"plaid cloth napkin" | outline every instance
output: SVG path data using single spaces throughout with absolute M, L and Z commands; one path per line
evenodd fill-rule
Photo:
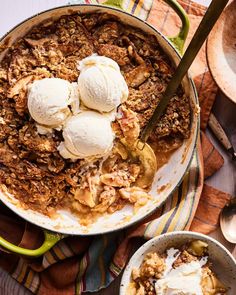
M 35 259 L 27 259 L 2 251 L 0 253 L 0 266 L 10 273 L 12 277 L 31 291 L 40 295 L 78 294 L 88 291 L 96 291 L 107 286 L 120 274 L 131 254 L 134 246 L 142 238 L 142 242 L 155 236 L 170 231 L 188 229 L 205 233 L 209 233 L 217 227 L 219 214 L 221 209 L 229 199 L 229 195 L 205 185 L 203 189 L 204 176 L 210 176 L 223 165 L 223 159 L 202 131 L 202 141 L 198 143 L 190 169 L 184 178 L 182 183 L 165 204 L 153 215 L 140 224 L 125 230 L 118 232 L 90 238 L 74 237 L 68 237 L 62 240 L 42 257 Z M 169 6 L 162 2 L 148 0 L 125 0 L 123 4 L 124 9 L 143 19 L 146 19 L 166 35 L 171 35 L 177 32 L 180 25 L 179 19 Z M 6 239 L 22 247 L 33 249 L 37 247 L 42 243 L 43 237 L 41 229 L 33 225 L 26 223 L 1 204 L 0 209 L 0 235 Z M 201 107 L 201 129 L 205 129 L 217 89 L 208 71 L 205 56 L 205 47 L 203 47 L 192 67 L 192 72 L 198 91 Z M 205 12 L 205 7 L 195 4 L 188 0 L 183 0 L 179 3 L 185 8 L 189 15 L 191 26 L 189 40 Z M 1 282 L 3 290 L 7 282 Z M 85 3 L 94 3 L 94 1 L 86 0 Z

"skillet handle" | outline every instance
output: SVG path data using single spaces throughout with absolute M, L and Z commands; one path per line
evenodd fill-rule
M 123 4 L 123 0 L 105 0 L 107 1 L 100 3 L 103 5 L 111 6 L 115 8 L 117 8 L 123 10 L 124 10 L 123 7 L 122 2 Z
M 51 232 L 44 230 L 44 237 L 45 239 L 43 243 L 38 249 L 34 249 L 34 250 L 22 248 L 12 244 L 1 237 L 0 238 L 0 246 L 10 251 L 11 252 L 22 255 L 34 258 L 34 257 L 38 257 L 42 255 L 48 251 L 51 248 L 60 240 L 65 237 L 64 235 L 56 233 Z
M 184 44 L 186 40 L 189 30 L 189 20 L 188 16 L 186 12 L 179 3 L 175 0 L 164 0 L 178 15 L 180 17 L 182 24 L 181 28 L 179 32 L 176 36 L 172 37 L 167 37 L 179 52 L 182 56 Z
M 186 12 L 185 11 L 179 3 L 175 0 L 164 0 L 178 15 L 180 17 L 182 24 L 180 31 L 176 36 L 172 37 L 167 37 L 179 52 L 181 54 L 183 53 L 183 49 L 189 30 L 189 19 Z M 111 6 L 123 10 L 123 6 L 122 4 L 124 0 L 107 0 L 101 4 Z

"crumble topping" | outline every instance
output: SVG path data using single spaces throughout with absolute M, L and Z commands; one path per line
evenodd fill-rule
M 163 93 L 174 69 L 167 57 L 162 51 L 154 37 L 130 26 L 122 24 L 117 18 L 110 14 L 94 14 L 76 14 L 64 16 L 55 21 L 47 21 L 40 25 L 35 27 L 25 36 L 12 45 L 0 65 L 0 180 L 15 197 L 21 201 L 22 206 L 50 215 L 54 213 L 58 208 L 67 208 L 79 214 L 114 212 L 121 209 L 125 204 L 130 203 L 137 207 L 144 205 L 151 198 L 145 190 L 136 186 L 136 181 L 142 178 L 144 168 L 140 159 L 130 157 L 126 147 L 120 143 L 118 139 L 124 139 L 128 146 L 135 143 L 141 131 L 151 116 Z M 118 115 L 112 126 L 116 139 L 112 152 L 104 162 L 103 158 L 95 159 L 90 163 L 83 159 L 73 162 L 62 158 L 56 149 L 62 140 L 62 132 L 56 130 L 50 134 L 38 134 L 36 124 L 30 116 L 27 107 L 27 86 L 34 81 L 45 78 L 61 78 L 71 82 L 76 82 L 79 75 L 77 63 L 84 58 L 95 53 L 111 58 L 119 64 L 122 73 L 129 87 L 129 96 L 126 102 L 122 103 L 118 110 Z M 150 143 L 156 152 L 166 154 L 166 162 L 170 153 L 181 145 L 184 139 L 189 137 L 190 127 L 190 107 L 188 98 L 180 87 L 168 106 L 166 112 L 158 123 L 150 138 Z
M 193 241 L 185 244 L 177 248 L 168 248 L 164 253 L 150 252 L 146 254 L 139 268 L 133 268 L 131 275 L 131 281 L 128 286 L 126 292 L 127 295 L 173 295 L 177 294 L 192 295 L 227 294 L 227 287 L 218 279 L 216 275 L 211 269 L 212 264 L 208 260 L 208 244 L 199 240 L 193 240 Z

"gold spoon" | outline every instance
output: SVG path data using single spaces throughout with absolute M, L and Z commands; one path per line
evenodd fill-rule
M 149 187 L 152 183 L 157 169 L 156 158 L 155 154 L 152 148 L 146 143 L 151 133 L 155 127 L 158 121 L 164 112 L 170 100 L 173 96 L 192 63 L 215 23 L 225 7 L 229 0 L 213 0 L 210 5 L 194 35 L 189 45 L 167 87 L 163 95 L 152 116 L 144 129 L 141 134 L 140 139 L 135 142 L 131 147 L 126 142 L 121 140 L 121 143 L 125 146 L 131 157 L 135 158 L 139 158 L 140 162 L 142 163 L 143 171 L 142 177 L 139 177 L 135 184 L 140 187 L 145 188 Z
M 157 169 L 156 157 L 154 152 L 152 148 L 146 143 L 142 148 L 139 148 L 139 143 L 137 140 L 132 146 L 132 147 L 126 143 L 124 139 L 120 140 L 122 144 L 126 149 L 129 154 L 129 157 L 134 159 L 138 158 L 142 165 L 142 175 L 135 181 L 135 185 L 141 188 L 145 189 L 151 186 L 154 177 Z
M 164 112 L 170 100 L 174 95 L 176 91 L 200 49 L 210 32 L 229 0 L 212 0 L 212 1 L 194 35 L 180 62 L 165 91 L 160 102 L 157 106 L 153 114 L 148 123 L 141 134 L 140 140 L 144 145 L 155 127 L 159 119 Z
M 152 116 L 146 126 L 142 132 L 139 140 L 134 144 L 132 148 L 132 152 L 138 156 L 146 171 L 145 177 L 143 179 L 136 182 L 136 185 L 144 185 L 144 181 L 147 181 L 148 185 L 152 183 L 157 168 L 156 163 L 156 157 L 151 147 L 146 143 L 151 133 L 155 127 L 158 121 L 164 112 L 170 100 L 174 95 L 176 91 L 200 49 L 207 37 L 220 15 L 227 4 L 229 0 L 213 0 L 210 5 L 206 12 L 182 58 L 163 95 Z

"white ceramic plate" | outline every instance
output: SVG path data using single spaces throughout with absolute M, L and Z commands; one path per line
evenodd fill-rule
M 226 96 L 230 99 L 236 104 L 236 19 L 236 0 L 234 0 L 228 5 L 220 17 L 210 34 L 208 38 L 207 45 L 207 58 L 209 67 L 213 77 L 217 84 Z

